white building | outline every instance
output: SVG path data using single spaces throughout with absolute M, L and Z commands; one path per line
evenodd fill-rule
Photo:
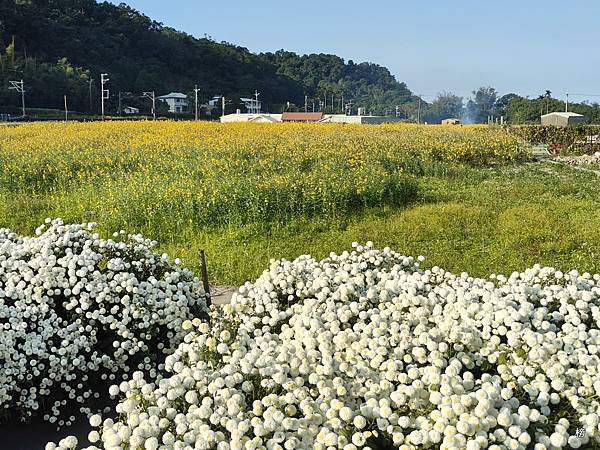
M 215 113 L 215 111 L 217 111 L 221 109 L 222 105 L 222 96 L 218 95 L 219 96 L 213 96 L 213 98 L 206 103 L 201 105 L 201 107 L 205 112 L 206 115 L 211 115 Z
M 378 116 L 351 116 L 340 114 L 328 115 L 324 115 L 320 113 L 296 113 L 274 114 L 262 114 L 242 113 L 238 110 L 236 113 L 223 116 L 219 119 L 222 123 L 243 122 L 282 123 L 280 122 L 307 122 L 311 121 L 317 123 L 373 124 L 374 125 L 397 122 L 401 122 L 402 119 L 396 117 Z M 320 120 L 306 120 L 317 116 L 321 117 Z
M 387 123 L 401 122 L 403 119 L 396 117 L 383 116 L 361 115 L 363 116 L 355 115 L 334 114 L 330 115 L 324 115 L 322 119 L 318 123 L 334 123 L 357 124 L 368 124 L 377 125 Z
M 215 96 L 210 100 L 207 103 L 209 107 L 213 108 L 217 108 L 221 106 L 222 98 L 222 96 L 218 95 L 220 96 Z
M 182 93 L 172 92 L 168 94 L 155 98 L 168 104 L 170 113 L 181 113 L 187 111 L 188 105 L 187 95 Z
M 282 122 L 282 114 L 257 114 L 236 112 L 236 113 L 223 116 L 219 119 L 222 123 L 243 122 L 275 123 Z
M 240 99 L 244 105 L 244 106 L 247 110 L 248 113 L 253 114 L 260 114 L 262 105 L 261 101 L 251 98 L 240 98 Z
M 563 127 L 580 123 L 584 122 L 584 117 L 583 115 L 571 112 L 553 112 L 541 116 L 541 125 L 548 125 L 559 126 Z
M 140 111 L 139 108 L 134 107 L 130 106 L 125 106 L 123 109 L 123 113 L 126 114 L 130 115 L 133 114 L 139 114 Z

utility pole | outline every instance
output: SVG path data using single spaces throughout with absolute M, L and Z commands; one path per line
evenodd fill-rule
M 305 97 L 305 103 L 304 101 L 305 105 L 304 108 L 305 112 L 308 112 L 308 98 L 306 94 Z
M 101 76 L 101 110 L 102 120 L 106 119 L 105 118 L 105 100 L 109 100 L 109 90 L 104 87 L 109 80 L 106 73 L 102 73 Z
M 197 122 L 198 118 L 198 94 L 199 90 L 197 85 L 196 84 L 194 89 L 195 95 L 195 119 Z
M 260 95 L 256 89 L 254 94 L 255 98 L 255 102 L 254 113 L 259 114 L 260 114 L 261 110 L 261 109 L 259 106 L 258 100 L 258 96 Z
M 157 119 L 156 118 L 155 103 L 155 91 L 146 91 L 148 92 L 143 92 L 142 97 L 146 97 L 150 99 L 152 102 L 152 110 L 153 120 Z
M 131 92 L 125 92 L 119 91 L 118 98 L 118 111 L 119 117 L 122 113 L 122 99 L 127 97 L 131 96 Z
M 346 114 L 345 107 L 344 99 L 344 95 L 342 92 L 341 98 L 340 109 L 342 110 L 344 114 Z
M 226 100 L 225 96 L 223 96 L 221 97 L 222 101 L 222 116 L 220 117 L 224 117 L 225 115 L 225 110 Z
M 65 122 L 68 122 L 68 112 L 67 99 L 67 95 L 64 95 L 64 99 L 65 117 Z
M 421 96 L 419 96 L 418 101 L 418 124 L 420 124 L 421 105 Z
M 22 115 L 24 118 L 26 114 L 25 103 L 25 95 L 24 82 L 22 79 L 19 81 L 9 81 L 10 85 L 8 89 L 15 90 L 19 93 L 21 93 L 22 105 Z
M 94 80 L 94 79 L 90 77 L 89 81 L 88 79 L 89 91 L 89 111 L 91 114 L 92 110 L 92 101 L 93 103 L 92 94 L 92 84 Z
M 568 103 L 569 95 L 567 92 L 566 96 L 565 107 L 565 112 L 568 112 Z

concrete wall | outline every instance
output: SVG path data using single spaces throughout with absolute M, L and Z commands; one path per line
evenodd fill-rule
M 269 122 L 267 123 L 281 122 L 281 114 L 258 114 L 243 113 L 239 114 L 229 114 L 220 118 L 221 123 L 244 122 Z
M 348 116 L 340 114 L 334 115 L 326 115 L 322 121 L 326 123 L 335 123 L 358 124 L 380 124 L 394 122 L 401 122 L 402 119 L 396 117 L 374 116 Z

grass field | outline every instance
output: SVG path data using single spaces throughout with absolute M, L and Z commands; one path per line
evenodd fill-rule
M 387 245 L 405 253 L 426 255 L 428 264 L 479 275 L 495 272 L 508 273 L 536 263 L 600 273 L 598 224 L 600 217 L 600 189 L 597 176 L 557 165 L 525 161 L 525 146 L 503 132 L 480 127 L 402 126 L 236 125 L 149 122 L 110 124 L 38 124 L 4 128 L 0 134 L 0 226 L 30 233 L 46 216 L 59 217 L 69 221 L 96 221 L 104 232 L 123 228 L 159 240 L 161 248 L 195 268 L 197 248 L 206 248 L 212 282 L 236 285 L 261 273 L 270 258 L 291 257 L 305 253 L 324 256 L 330 251 L 348 249 L 352 241 L 373 240 L 380 248 Z

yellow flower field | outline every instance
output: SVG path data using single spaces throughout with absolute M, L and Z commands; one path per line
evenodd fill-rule
M 444 162 L 479 165 L 494 162 L 512 161 L 523 157 L 523 150 L 516 139 L 502 131 L 479 126 L 450 127 L 406 125 L 365 126 L 308 124 L 224 124 L 199 122 L 107 122 L 103 123 L 42 123 L 5 127 L 0 130 L 0 226 L 9 225 L 20 229 L 49 215 L 77 221 L 96 221 L 107 227 L 133 230 L 148 227 L 174 230 L 190 226 L 196 227 L 282 219 L 300 215 L 340 216 L 364 207 L 407 205 L 417 194 L 415 177 Z

